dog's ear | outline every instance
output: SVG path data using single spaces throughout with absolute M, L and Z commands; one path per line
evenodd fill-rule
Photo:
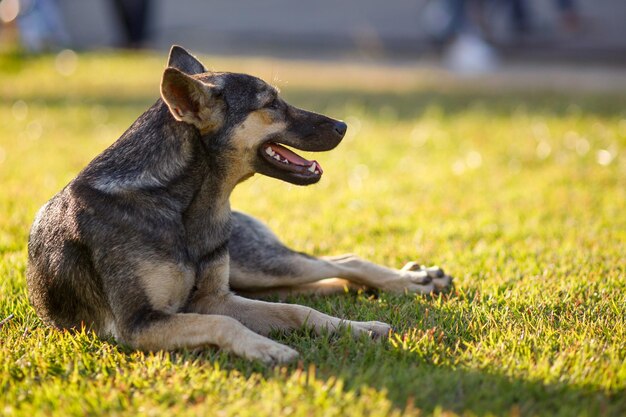
M 203 73 L 208 71 L 202 63 L 194 56 L 182 47 L 177 45 L 173 45 L 170 50 L 168 61 L 168 67 L 176 68 L 187 74 L 193 75 Z
M 161 84 L 161 95 L 175 119 L 196 126 L 204 134 L 218 129 L 223 125 L 225 104 L 221 94 L 221 88 L 213 84 L 205 83 L 174 68 L 167 68 L 164 72 Z

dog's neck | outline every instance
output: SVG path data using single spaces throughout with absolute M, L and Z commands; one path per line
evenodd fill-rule
M 237 184 L 253 174 L 239 171 L 235 168 L 242 163 L 234 159 L 229 148 L 227 137 L 230 132 L 220 131 L 208 136 L 202 137 L 197 129 L 185 123 L 176 122 L 172 119 L 169 124 L 177 129 L 178 138 L 191 145 L 191 158 L 177 157 L 187 161 L 183 176 L 191 179 L 185 198 L 187 203 L 182 213 L 184 226 L 186 233 L 187 248 L 192 259 L 204 258 L 213 251 L 222 249 L 227 243 L 230 236 L 231 224 L 231 218 L 230 195 Z M 169 185 L 174 188 L 180 187 L 175 178 Z
M 132 196 L 151 199 L 154 205 L 160 205 L 159 199 L 165 197 L 169 203 L 174 202 L 175 211 L 182 217 L 183 226 L 186 232 L 187 246 L 191 257 L 196 259 L 224 244 L 229 238 L 231 213 L 229 200 L 232 190 L 242 179 L 231 173 L 233 161 L 229 161 L 228 151 L 219 146 L 206 146 L 197 129 L 192 126 L 174 119 L 160 99 L 155 105 L 138 118 L 119 140 L 92 161 L 79 177 L 86 179 L 91 186 L 110 195 L 119 197 Z M 217 132 L 215 142 L 224 142 L 224 132 Z
M 194 179 L 188 203 L 183 213 L 183 221 L 186 232 L 187 248 L 192 259 L 197 259 L 225 245 L 230 235 L 231 219 L 230 196 L 236 183 L 228 182 L 228 174 L 219 159 L 219 155 L 204 147 L 197 132 L 189 131 L 196 146 L 194 151 L 195 157 L 187 167 L 187 171 Z

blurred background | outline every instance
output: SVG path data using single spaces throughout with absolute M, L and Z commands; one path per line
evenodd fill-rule
M 50 407 L 60 407 L 58 414 L 132 415 L 200 413 L 202 401 L 211 409 L 243 391 L 259 404 L 257 415 L 271 415 L 269 403 L 292 415 L 323 413 L 385 414 L 390 400 L 399 410 L 423 409 L 422 415 L 463 415 L 624 416 L 626 408 L 626 290 L 626 0 L 0 0 L 0 318 L 16 316 L 2 331 L 0 346 L 0 409 L 7 415 L 54 415 Z M 320 160 L 326 174 L 314 187 L 297 187 L 258 175 L 236 188 L 232 205 L 265 221 L 290 247 L 319 256 L 353 252 L 378 263 L 397 267 L 411 261 L 442 265 L 454 276 L 458 291 L 450 299 L 343 297 L 304 302 L 333 315 L 389 320 L 405 336 L 396 344 L 346 344 L 340 339 L 323 338 L 319 347 L 298 336 L 290 340 L 304 354 L 304 362 L 319 364 L 317 378 L 337 378 L 338 383 L 310 383 L 311 377 L 291 379 L 271 370 L 258 378 L 256 368 L 221 358 L 217 369 L 157 357 L 148 371 L 162 367 L 164 376 L 134 385 L 146 375 L 144 356 L 116 358 L 90 339 L 50 333 L 40 325 L 26 299 L 25 281 L 27 233 L 37 210 L 156 101 L 169 47 L 175 43 L 186 47 L 211 69 L 249 73 L 276 85 L 289 103 L 347 121 L 349 129 L 338 151 L 304 157 Z M 169 388 L 179 380 L 194 389 L 180 396 Z M 367 387 L 366 398 L 354 403 L 356 387 Z M 259 380 L 286 381 L 284 392 Z M 232 378 L 221 372 L 233 368 L 242 375 Z M 197 377 L 220 385 L 196 383 Z M 229 411 L 247 403 L 236 400 Z
M 495 70 L 506 64 L 523 62 L 618 65 L 626 65 L 626 2 L 621 0 L 318 0 L 314 2 L 283 0 L 252 1 L 240 0 L 179 0 L 1 0 L 0 5 L 0 44 L 4 47 L 18 43 L 26 51 L 32 53 L 69 48 L 83 50 L 114 47 L 167 49 L 174 42 L 200 53 L 328 59 L 351 58 L 402 62 L 419 60 L 463 74 L 477 74 Z

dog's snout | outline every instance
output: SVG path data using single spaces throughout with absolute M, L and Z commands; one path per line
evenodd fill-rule
M 337 121 L 336 123 L 335 121 L 333 128 L 336 133 L 340 136 L 343 137 L 345 134 L 347 130 L 347 124 L 341 121 Z

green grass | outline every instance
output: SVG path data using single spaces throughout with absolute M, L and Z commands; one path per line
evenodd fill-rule
M 258 176 L 239 186 L 233 197 L 233 206 L 264 219 L 290 246 L 319 255 L 353 252 L 377 262 L 397 266 L 411 260 L 440 265 L 456 277 L 456 289 L 448 295 L 435 297 L 351 294 L 326 298 L 302 297 L 290 299 L 348 319 L 389 321 L 397 331 L 388 342 L 354 340 L 349 336 L 315 337 L 304 331 L 275 337 L 301 352 L 301 363 L 273 369 L 212 350 L 148 354 L 132 351 L 88 333 L 60 332 L 44 327 L 29 305 L 25 285 L 27 231 L 37 209 L 122 132 L 157 96 L 163 55 L 81 54 L 76 72 L 67 78 L 54 71 L 54 57 L 21 59 L 0 57 L 0 319 L 13 315 L 0 329 L 0 416 L 98 415 L 129 416 L 310 416 L 457 415 L 626 416 L 626 101 L 622 94 L 587 94 L 479 89 L 461 85 L 443 90 L 434 82 L 407 81 L 403 87 L 356 83 L 349 72 L 324 70 L 325 88 L 312 87 L 294 70 L 287 78 L 289 63 L 207 59 L 215 69 L 244 69 L 271 80 L 281 70 L 283 95 L 294 104 L 345 119 L 350 127 L 348 136 L 336 151 L 315 156 L 326 170 L 321 183 L 304 189 Z

